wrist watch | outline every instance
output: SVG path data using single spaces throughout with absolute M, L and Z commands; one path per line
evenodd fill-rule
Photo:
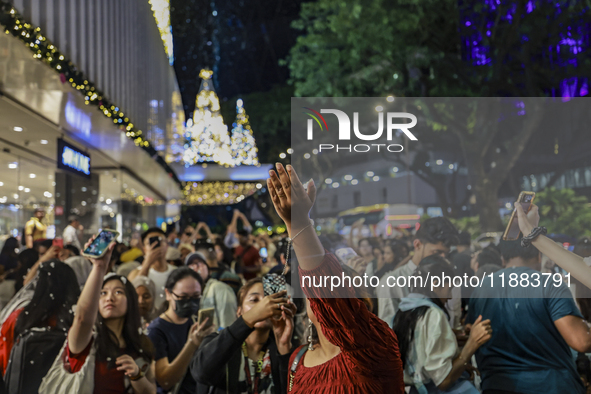
M 132 381 L 136 381 L 144 377 L 145 375 L 145 371 L 140 368 L 138 368 L 138 374 L 134 376 L 131 376 L 130 379 Z

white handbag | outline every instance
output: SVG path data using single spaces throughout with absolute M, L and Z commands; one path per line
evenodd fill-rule
M 94 390 L 95 358 L 96 360 L 96 347 L 93 342 L 89 353 L 85 360 L 84 364 L 78 372 L 72 373 L 67 371 L 64 366 L 65 358 L 65 348 L 67 345 L 67 339 L 47 374 L 43 379 L 38 394 L 93 394 Z

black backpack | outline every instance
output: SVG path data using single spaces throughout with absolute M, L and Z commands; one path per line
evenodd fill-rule
M 46 328 L 32 328 L 23 333 L 16 339 L 12 349 L 4 378 L 6 394 L 33 394 L 38 393 L 42 380 L 50 369 L 63 346 L 67 336 L 67 331 L 49 330 Z

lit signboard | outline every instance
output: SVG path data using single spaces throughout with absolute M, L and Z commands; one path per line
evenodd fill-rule
M 66 171 L 90 178 L 90 156 L 62 139 L 58 139 L 58 152 L 57 167 Z

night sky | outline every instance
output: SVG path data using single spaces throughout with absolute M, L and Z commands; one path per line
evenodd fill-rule
M 289 75 L 287 67 L 281 67 L 278 63 L 280 59 L 284 59 L 293 45 L 299 32 L 290 27 L 292 21 L 298 17 L 302 0 L 234 0 L 230 1 L 202 0 L 171 0 L 171 20 L 173 31 L 175 63 L 174 65 L 182 95 L 185 112 L 188 118 L 193 112 L 200 81 L 198 75 L 201 68 L 213 69 L 215 73 L 214 86 L 222 102 L 233 97 L 250 93 L 267 91 L 274 85 L 285 85 Z

